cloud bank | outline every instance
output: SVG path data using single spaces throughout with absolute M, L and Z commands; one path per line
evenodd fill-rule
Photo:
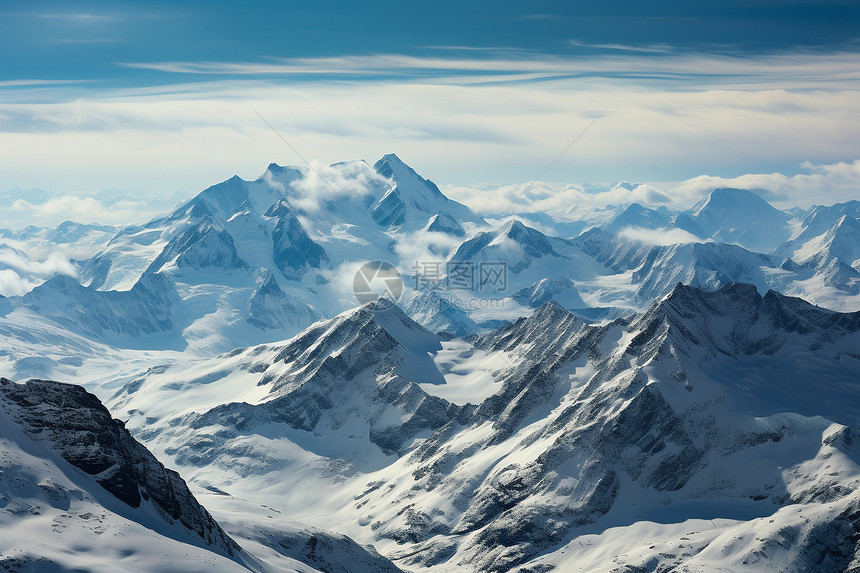
M 302 165 L 301 159 L 256 115 L 258 111 L 303 157 L 318 158 L 322 163 L 363 158 L 370 161 L 393 151 L 459 199 L 497 212 L 529 202 L 530 208 L 562 213 L 575 206 L 632 201 L 680 206 L 716 186 L 752 187 L 782 205 L 834 202 L 848 197 L 856 175 L 860 146 L 855 126 L 860 124 L 860 58 L 855 51 L 805 52 L 738 57 L 723 55 L 640 53 L 618 49 L 615 55 L 563 58 L 523 53 L 481 57 L 419 57 L 394 54 L 249 62 L 140 62 L 127 65 L 163 73 L 162 86 L 103 89 L 90 83 L 62 86 L 23 85 L 0 93 L 1 189 L 42 187 L 58 197 L 49 204 L 23 199 L 16 216 L 47 220 L 58 212 L 80 213 L 100 222 L 126 222 L 128 217 L 154 211 L 150 197 L 191 195 L 234 174 L 254 180 L 270 162 Z M 536 184 L 517 197 L 542 172 L 544 181 L 651 181 L 640 190 L 592 193 L 583 186 Z M 123 206 L 102 201 L 91 189 L 119 188 L 140 204 Z M 606 112 L 556 163 L 551 163 L 594 118 Z M 324 197 L 326 189 L 308 181 L 307 193 Z
M 646 244 L 656 246 L 669 246 L 677 244 L 703 242 L 703 240 L 689 232 L 677 228 L 656 230 L 637 227 L 628 227 L 623 229 L 619 233 L 620 236 Z
M 25 253 L 14 248 L 5 241 L 0 241 L 0 293 L 4 296 L 18 296 L 24 294 L 45 280 L 59 274 L 71 276 L 77 276 L 76 271 L 67 257 L 55 252 L 50 254 L 42 260 L 38 260 L 31 258 Z

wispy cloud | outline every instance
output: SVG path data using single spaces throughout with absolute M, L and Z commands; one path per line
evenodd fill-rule
M 675 51 L 672 46 L 665 44 L 636 45 L 614 44 L 588 43 L 576 40 L 570 40 L 569 44 L 574 47 L 580 48 L 626 52 L 649 54 L 669 54 Z
M 735 177 L 720 177 L 704 175 L 688 179 L 673 187 L 670 193 L 691 198 L 704 195 L 716 188 L 726 187 L 746 189 L 756 192 L 777 206 L 783 208 L 798 206 L 808 207 L 813 204 L 829 204 L 835 202 L 856 199 L 860 188 L 860 159 L 852 162 L 839 162 L 831 164 L 815 164 L 811 162 L 805 162 L 800 166 L 805 172 L 788 175 L 779 172 L 745 174 Z
M 156 208 L 141 201 L 127 200 L 113 201 L 109 203 L 92 197 L 84 197 L 73 195 L 59 195 L 43 201 L 30 201 L 23 199 L 17 199 L 9 207 L 5 208 L 6 216 L 0 218 L 0 223 L 17 227 L 12 219 L 19 222 L 23 220 L 30 224 L 42 226 L 51 226 L 67 220 L 85 223 L 114 224 L 126 224 L 132 222 L 144 222 L 164 209 L 165 204 L 158 204 Z
M 703 240 L 688 232 L 680 229 L 667 229 L 657 230 L 638 227 L 628 227 L 621 230 L 618 234 L 622 237 L 650 245 L 659 246 L 669 246 L 677 244 L 701 242 Z
M 24 294 L 45 280 L 59 274 L 76 276 L 76 272 L 69 259 L 57 252 L 51 252 L 41 260 L 32 258 L 22 251 L 14 248 L 4 240 L 0 240 L 0 294 L 7 296 L 16 296 Z
M 124 62 L 119 65 L 131 68 L 178 74 L 242 76 L 339 76 L 348 77 L 401 76 L 407 79 L 434 78 L 451 75 L 502 75 L 540 74 L 542 78 L 591 77 L 595 78 L 676 81 L 689 81 L 701 86 L 716 83 L 725 86 L 766 86 L 778 81 L 782 87 L 806 87 L 824 83 L 835 85 L 856 85 L 860 80 L 857 64 L 860 59 L 855 51 L 820 53 L 798 53 L 768 54 L 756 57 L 699 53 L 672 53 L 670 47 L 657 45 L 638 47 L 615 44 L 581 45 L 623 53 L 618 54 L 569 57 L 523 54 L 518 57 L 462 58 L 423 57 L 397 54 L 312 58 L 274 59 L 264 62 Z
M 822 202 L 842 199 L 850 192 L 836 183 L 837 175 L 813 167 L 853 162 L 860 155 L 855 127 L 860 120 L 860 75 L 856 52 L 776 54 L 747 58 L 694 54 L 620 54 L 567 59 L 523 53 L 501 57 L 425 57 L 385 55 L 279 60 L 256 63 L 202 62 L 134 63 L 129 66 L 165 72 L 165 84 L 105 91 L 99 84 L 73 86 L 23 85 L 0 91 L 0 166 L 4 188 L 40 186 L 60 195 L 78 196 L 86 190 L 114 187 L 189 195 L 234 174 L 255 179 L 269 162 L 302 163 L 251 110 L 258 109 L 304 156 L 329 162 L 361 158 L 373 160 L 393 150 L 456 197 L 491 212 L 501 211 L 596 114 L 608 109 L 606 115 L 542 177 L 547 181 L 684 181 L 595 195 L 573 185 L 539 185 L 525 197 L 531 208 L 557 213 L 574 206 L 628 201 L 685 206 L 717 185 L 756 187 L 773 201 Z M 48 208 L 33 201 L 28 216 L 48 215 Z M 70 208 L 108 215 L 116 211 L 89 211 L 82 202 Z
M 110 14 L 103 13 L 81 12 L 46 12 L 44 13 L 36 13 L 32 15 L 37 18 L 52 20 L 60 20 L 68 22 L 87 24 L 97 24 L 109 22 L 115 22 L 124 19 L 122 15 L 114 13 Z
M 10 80 L 0 81 L 0 88 L 7 87 L 27 87 L 50 86 L 55 86 L 81 84 L 87 83 L 91 80 L 59 80 L 37 79 L 20 79 L 18 80 Z

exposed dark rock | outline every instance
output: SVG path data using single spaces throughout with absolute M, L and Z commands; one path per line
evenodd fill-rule
M 31 380 L 22 385 L 0 377 L 0 395 L 12 408 L 14 418 L 30 436 L 44 443 L 71 464 L 92 476 L 95 481 L 119 500 L 134 508 L 147 501 L 157 508 L 166 521 L 177 523 L 200 537 L 203 543 L 222 553 L 232 556 L 240 549 L 192 495 L 184 481 L 176 472 L 165 468 L 148 450 L 131 436 L 121 421 L 115 420 L 97 398 L 79 386 L 41 380 Z

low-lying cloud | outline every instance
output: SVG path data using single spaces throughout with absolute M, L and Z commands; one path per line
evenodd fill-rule
M 788 208 L 798 206 L 806 208 L 814 204 L 828 204 L 856 199 L 860 188 L 860 159 L 849 162 L 839 162 L 831 164 L 816 164 L 806 161 L 800 166 L 805 172 L 789 175 L 780 173 L 758 174 L 746 174 L 735 177 L 717 177 L 704 175 L 686 180 L 673 187 L 669 192 L 677 196 L 691 198 L 702 197 L 714 189 L 727 187 L 745 189 L 755 192 L 779 208 Z
M 359 197 L 365 194 L 370 188 L 389 186 L 388 180 L 377 174 L 369 165 L 362 161 L 351 161 L 330 165 L 325 165 L 316 161 L 311 163 L 309 169 L 305 169 L 304 176 L 292 182 L 291 186 L 298 198 L 290 199 L 295 205 L 309 212 L 314 212 L 324 207 L 328 203 L 342 198 Z
M 676 228 L 668 229 L 650 229 L 638 227 L 628 227 L 619 231 L 618 235 L 624 238 L 655 246 L 669 246 L 677 244 L 703 242 L 700 238 L 684 230 Z
M 53 227 L 65 221 L 73 221 L 78 223 L 111 225 L 140 224 L 171 206 L 173 202 L 157 199 L 146 201 L 111 198 L 99 198 L 90 196 L 64 195 L 53 196 L 43 192 L 37 193 L 32 197 L 12 199 L 8 205 L 0 205 L 0 227 L 19 228 L 25 225 L 32 225 L 40 227 Z M 117 192 L 107 192 L 109 196 Z
M 650 207 L 664 206 L 676 210 L 687 209 L 717 188 L 737 188 L 753 191 L 780 209 L 795 207 L 807 208 L 814 204 L 830 204 L 856 199 L 860 188 L 860 160 L 828 164 L 803 163 L 800 168 L 803 172 L 791 175 L 779 173 L 754 173 L 731 177 L 701 175 L 677 183 L 617 184 L 601 188 L 597 186 L 543 183 L 480 187 L 449 185 L 442 190 L 451 197 L 468 205 L 481 214 L 546 213 L 561 221 L 582 218 L 600 219 L 592 213 L 613 206 L 624 206 L 636 203 Z
M 11 269 L 0 269 L 0 295 L 5 296 L 20 296 L 31 290 L 42 281 L 36 282 L 28 280 Z
M 451 198 L 467 204 L 478 213 L 492 215 L 505 215 L 523 213 L 547 213 L 560 220 L 575 220 L 579 215 L 579 211 L 636 203 L 650 206 L 671 205 L 675 202 L 666 193 L 648 184 L 619 184 L 603 186 L 586 185 L 556 184 L 537 182 L 530 184 L 507 185 L 496 188 L 488 187 L 481 188 L 452 185 L 443 187 L 443 191 Z
M 25 253 L 7 244 L 0 242 L 0 295 L 7 296 L 17 296 L 25 294 L 49 278 L 59 275 L 77 276 L 76 270 L 69 259 L 56 252 L 48 254 L 44 259 L 40 260 L 32 258 Z
M 0 246 L 0 266 L 6 267 L 14 270 L 20 273 L 42 277 L 49 277 L 58 274 L 63 274 L 71 276 L 75 276 L 76 272 L 70 261 L 59 254 L 53 253 L 44 260 L 40 261 L 31 259 L 21 252 Z

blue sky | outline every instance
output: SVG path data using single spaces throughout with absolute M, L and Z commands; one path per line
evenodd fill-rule
M 235 173 L 253 179 L 272 161 L 296 164 L 302 162 L 257 116 L 262 115 L 305 157 L 327 162 L 356 158 L 372 160 L 391 150 L 462 199 L 482 197 L 498 186 L 528 183 L 601 113 L 586 135 L 544 174 L 543 180 L 565 183 L 628 180 L 662 183 L 678 203 L 691 200 L 710 185 L 728 180 L 758 186 L 771 200 L 804 204 L 847 198 L 860 180 L 860 93 L 860 3 L 759 0 L 716 2 L 329 2 L 321 5 L 304 2 L 3 2 L 0 14 L 0 190 L 42 188 L 46 194 L 6 193 L 8 201 L 23 199 L 17 215 L 44 216 L 53 197 L 56 212 L 67 212 L 77 197 L 101 201 L 103 212 L 78 200 L 80 211 L 118 219 L 147 211 L 135 202 L 148 201 L 152 210 Z

